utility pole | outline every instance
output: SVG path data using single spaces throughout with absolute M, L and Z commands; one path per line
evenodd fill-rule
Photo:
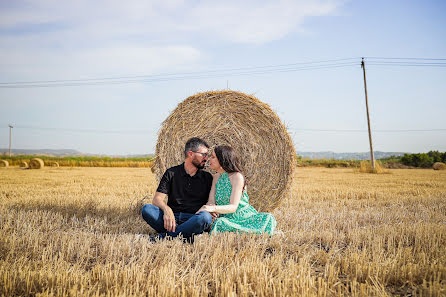
M 369 110 L 368 103 L 367 88 L 366 79 L 366 75 L 364 59 L 362 57 L 361 66 L 363 70 L 364 82 L 365 93 L 366 107 L 367 115 L 368 129 L 369 141 L 370 145 L 370 149 L 371 161 L 373 170 L 375 170 L 375 161 L 373 149 L 370 122 Z
M 11 157 L 11 144 L 12 134 L 12 130 L 13 126 L 12 125 L 8 125 L 9 127 L 10 132 L 9 135 L 9 157 Z

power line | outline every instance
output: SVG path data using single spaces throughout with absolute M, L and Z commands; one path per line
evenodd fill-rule
M 20 129 L 35 130 L 57 131 L 66 132 L 71 132 L 90 133 L 94 133 L 115 134 L 144 134 L 151 133 L 155 132 L 155 129 L 145 130 L 110 130 L 92 129 L 88 129 L 66 128 L 45 127 L 29 126 L 20 126 L 15 125 L 14 128 Z
M 446 67 L 446 59 L 440 58 L 415 58 L 385 57 L 367 57 L 367 65 L 384 66 L 413 66 L 434 67 Z
M 272 65 L 223 69 L 192 72 L 172 73 L 153 75 L 121 76 L 96 78 L 35 81 L 0 82 L 0 88 L 37 88 L 60 87 L 95 86 L 102 85 L 116 85 L 134 83 L 147 83 L 173 81 L 192 79 L 203 79 L 233 76 L 254 75 L 260 75 L 272 73 L 279 73 L 328 69 L 356 66 L 360 65 L 358 57 L 344 58 L 324 60 Z M 368 65 L 376 66 L 413 67 L 446 67 L 446 59 L 440 58 L 413 58 L 391 57 L 365 57 L 368 61 Z
M 404 132 L 446 132 L 446 128 L 444 129 L 403 129 L 383 130 L 372 130 L 375 132 L 390 132 L 392 133 L 397 132 L 395 133 Z M 369 130 L 361 129 L 294 129 L 292 130 L 299 131 L 322 132 L 359 132 L 361 133 L 366 132 Z
M 81 82 L 92 81 L 113 80 L 123 79 L 144 78 L 158 77 L 162 76 L 165 77 L 169 76 L 188 75 L 211 73 L 220 72 L 227 72 L 243 70 L 247 70 L 267 68 L 272 68 L 292 66 L 305 65 L 318 64 L 330 62 L 350 61 L 355 60 L 361 57 L 353 57 L 351 58 L 347 58 L 313 61 L 282 64 L 275 65 L 257 66 L 237 68 L 222 69 L 216 70 L 211 70 L 195 72 L 171 73 L 162 74 L 156 75 L 146 75 L 126 76 L 104 77 L 99 78 L 79 79 L 57 80 L 35 81 L 27 81 L 5 82 L 0 82 L 0 85 L 5 84 L 33 84 L 48 83 L 71 82 Z M 410 58 L 388 57 L 364 57 L 365 59 L 392 60 L 420 60 L 424 61 L 428 60 L 433 61 L 446 61 L 446 59 L 436 58 Z
M 0 84 L 29 84 L 48 83 L 71 82 L 80 82 L 93 81 L 112 80 L 124 79 L 145 78 L 151 78 L 171 76 L 192 75 L 210 73 L 223 72 L 240 71 L 256 69 L 269 68 L 285 67 L 303 65 L 320 64 L 337 62 L 360 59 L 357 57 L 354 58 L 347 58 L 326 60 L 314 61 L 302 62 L 283 64 L 274 65 L 258 66 L 248 67 L 234 68 L 214 70 L 200 71 L 194 72 L 172 73 L 163 74 L 155 75 L 147 75 L 127 76 L 105 77 L 99 78 L 81 79 L 59 80 L 35 81 L 4 82 L 0 82 Z
M 442 61 L 446 61 L 446 58 L 429 58 L 411 57 L 407 58 L 401 57 L 363 57 L 368 60 L 369 59 L 375 59 L 392 60 L 429 60 Z
M 28 88 L 51 87 L 81 86 L 90 85 L 104 85 L 123 84 L 139 82 L 154 82 L 169 81 L 191 79 L 197 79 L 223 77 L 241 75 L 250 75 L 289 72 L 322 69 L 328 69 L 352 66 L 356 66 L 357 62 L 335 62 L 331 63 L 313 62 L 308 62 L 307 65 L 303 65 L 299 67 L 295 67 L 296 64 L 286 64 L 275 66 L 265 66 L 249 68 L 241 68 L 232 72 L 220 71 L 220 73 L 216 71 L 196 72 L 190 74 L 182 75 L 169 74 L 170 78 L 162 75 L 146 76 L 139 78 L 124 79 L 124 77 L 118 78 L 111 80 L 111 78 L 100 79 L 78 80 L 63 80 L 50 82 L 46 81 L 38 82 L 34 84 L 22 83 L 0 83 L 0 88 Z
M 376 61 L 378 62 L 368 62 L 368 65 L 372 65 L 389 66 L 415 66 L 434 67 L 446 67 L 446 63 L 423 63 L 403 62 L 380 62 Z
M 90 129 L 67 128 L 49 127 L 27 126 L 14 125 L 14 128 L 20 129 L 37 130 L 57 131 L 66 132 L 94 133 L 99 133 L 122 134 L 142 134 L 153 133 L 156 129 L 129 130 L 112 130 Z M 384 129 L 373 130 L 376 132 L 390 133 L 409 132 L 446 132 L 446 128 L 441 128 L 437 129 Z M 320 132 L 344 132 L 361 133 L 369 131 L 365 129 L 316 129 L 294 128 L 291 130 L 297 131 Z
M 370 61 L 372 62 L 368 62 L 368 64 L 371 63 L 391 64 L 398 65 L 403 65 L 407 64 L 414 65 L 425 65 L 429 66 L 434 65 L 446 65 L 446 62 L 414 62 L 392 61 Z

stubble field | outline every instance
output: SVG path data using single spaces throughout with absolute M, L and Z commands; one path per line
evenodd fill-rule
M 48 168 L 41 170 L 22 170 L 18 168 L 0 169 L 0 295 L 5 296 L 386 296 L 446 296 L 446 172 L 427 170 L 390 170 L 388 174 L 377 175 L 356 173 L 351 169 L 299 168 L 289 197 L 273 212 L 284 235 L 271 237 L 228 234 L 214 236 L 202 235 L 192 244 L 185 244 L 178 240 L 150 243 L 146 235 L 153 232 L 140 217 L 140 199 L 147 195 L 152 196 L 156 187 L 154 176 L 148 168 Z

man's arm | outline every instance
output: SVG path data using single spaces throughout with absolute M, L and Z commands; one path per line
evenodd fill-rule
M 164 227 L 167 231 L 171 232 L 175 232 L 176 225 L 175 218 L 174 214 L 172 210 L 164 201 L 167 195 L 167 194 L 162 193 L 160 192 L 156 192 L 153 199 L 152 204 L 157 207 L 161 209 L 164 213 L 163 220 L 164 218 Z

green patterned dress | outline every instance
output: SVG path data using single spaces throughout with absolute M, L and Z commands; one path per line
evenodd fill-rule
M 244 190 L 236 212 L 227 214 L 220 214 L 213 224 L 210 231 L 210 234 L 227 231 L 245 233 L 254 233 L 258 234 L 265 233 L 273 234 L 276 226 L 276 221 L 273 215 L 269 213 L 258 213 L 249 203 L 249 197 L 245 189 Z M 227 205 L 230 203 L 230 199 L 232 188 L 227 172 L 221 174 L 216 184 L 215 199 L 217 205 Z

